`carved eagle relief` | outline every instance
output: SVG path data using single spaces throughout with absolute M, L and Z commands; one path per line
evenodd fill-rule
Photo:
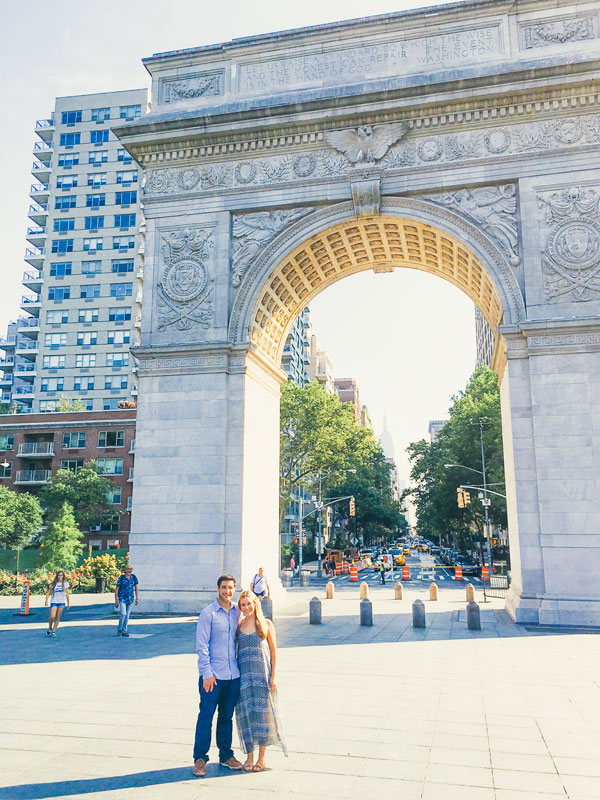
M 349 161 L 356 164 L 373 163 L 381 159 L 387 153 L 388 149 L 408 132 L 409 126 L 407 122 L 397 122 L 372 126 L 366 125 L 357 128 L 326 132 L 324 134 L 327 143 L 344 154 Z

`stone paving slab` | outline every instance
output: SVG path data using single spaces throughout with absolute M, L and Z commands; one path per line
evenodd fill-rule
M 546 800 L 600 798 L 600 637 L 596 634 L 541 631 L 512 625 L 498 600 L 482 607 L 482 632 L 466 631 L 463 599 L 454 592 L 441 592 L 438 603 L 428 602 L 425 590 L 407 590 L 403 601 L 393 601 L 393 587 L 370 587 L 375 623 L 370 629 L 358 625 L 358 591 L 346 591 L 323 603 L 323 626 L 308 625 L 308 600 L 321 589 L 292 590 L 275 606 L 280 652 L 279 689 L 290 757 L 276 750 L 269 753 L 269 770 L 261 774 L 232 774 L 210 761 L 205 780 L 191 776 L 191 749 L 198 701 L 193 617 L 136 617 L 131 628 L 146 638 L 123 640 L 115 637 L 115 623 L 107 597 L 75 596 L 73 614 L 67 616 L 55 640 L 44 637 L 46 609 L 27 620 L 11 617 L 15 598 L 0 598 L 0 800 L 61 797 L 112 800 L 228 800 L 243 794 L 254 800 L 341 798 L 351 800 L 381 796 L 423 800 Z M 425 601 L 427 628 L 412 630 L 410 607 L 416 596 Z

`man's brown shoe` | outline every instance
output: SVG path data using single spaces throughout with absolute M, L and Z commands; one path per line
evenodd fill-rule
M 221 760 L 220 765 L 226 767 L 232 770 L 241 770 L 243 767 L 242 763 L 233 756 L 223 763 Z
M 206 762 L 202 759 L 197 759 L 194 761 L 193 772 L 194 776 L 199 777 L 204 777 L 206 774 Z

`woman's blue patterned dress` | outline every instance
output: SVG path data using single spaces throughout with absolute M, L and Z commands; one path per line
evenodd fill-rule
M 247 754 L 262 746 L 274 745 L 281 748 L 287 757 L 287 751 L 281 718 L 279 713 L 277 692 L 268 690 L 271 672 L 270 655 L 267 639 L 262 640 L 257 632 L 246 634 L 240 630 L 238 637 L 238 664 L 240 672 L 240 693 L 236 711 L 236 722 L 242 750 Z

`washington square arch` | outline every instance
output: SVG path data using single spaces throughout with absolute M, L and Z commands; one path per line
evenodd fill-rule
M 278 488 L 280 359 L 288 331 L 303 307 L 330 284 L 362 270 L 420 269 L 453 283 L 476 303 L 495 333 L 494 363 L 501 389 L 512 574 L 507 610 L 518 623 L 600 624 L 600 6 L 599 2 L 481 0 L 318 26 L 151 56 L 144 62 L 152 77 L 152 113 L 114 131 L 145 171 L 146 256 L 141 344 L 137 346 L 139 397 L 131 550 L 148 609 L 191 612 L 212 598 L 217 575 L 232 572 L 246 585 L 259 562 L 271 576 L 278 572 Z M 365 325 L 376 311 L 365 296 Z

